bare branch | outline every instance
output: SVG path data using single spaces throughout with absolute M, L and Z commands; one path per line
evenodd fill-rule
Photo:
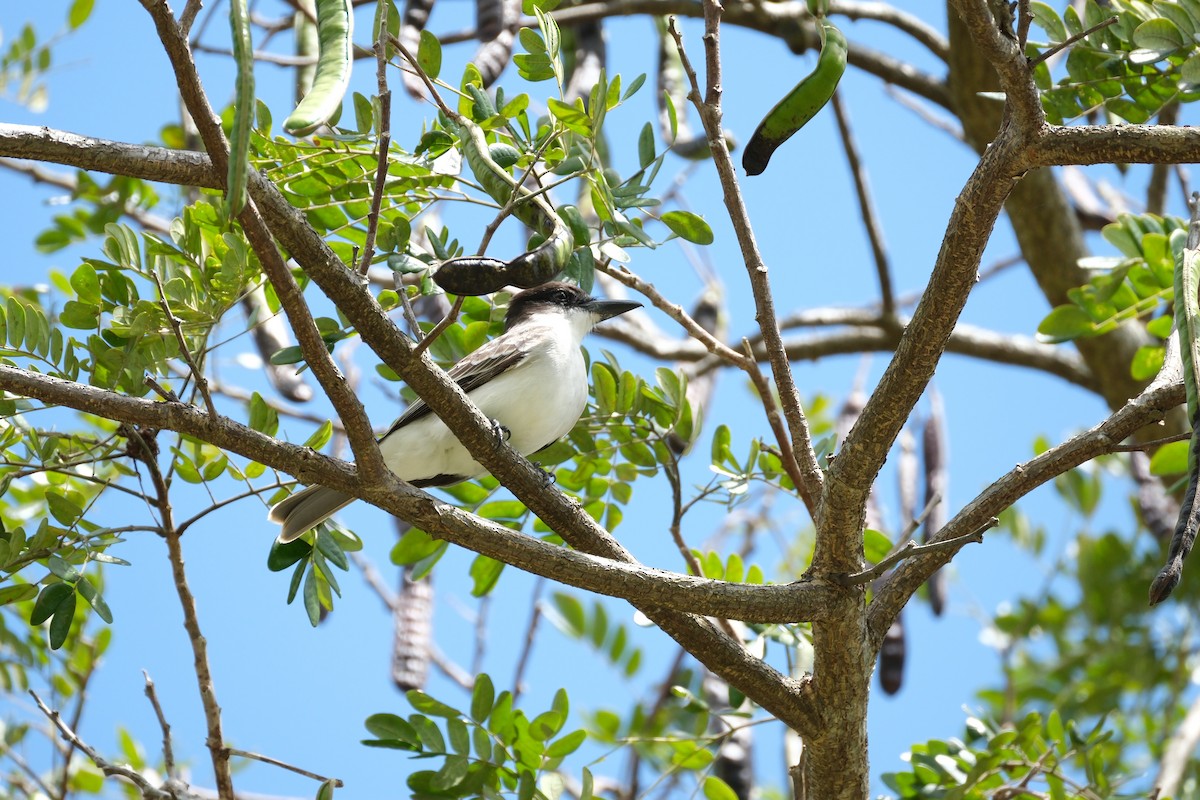
M 1143 427 L 1157 421 L 1184 401 L 1184 387 L 1179 381 L 1153 386 L 1095 427 L 1074 437 L 1010 471 L 994 482 L 961 510 L 931 541 L 938 542 L 957 538 L 978 529 L 990 519 L 1039 486 L 1097 456 L 1112 452 L 1127 438 Z M 929 576 L 950 559 L 946 554 L 933 553 L 910 558 L 882 581 L 869 610 L 869 629 L 873 644 L 877 647 L 888 627 L 909 598 Z
M 259 761 L 268 764 L 273 765 L 323 783 L 329 782 L 335 787 L 340 788 L 344 786 L 344 782 L 339 779 L 325 777 L 291 764 L 260 754 L 233 748 L 227 748 L 230 755 Z
M 715 0 L 704 2 L 705 14 L 706 91 L 702 102 L 696 74 L 683 47 L 682 38 L 673 19 L 668 26 L 676 41 L 684 68 L 692 87 L 691 97 L 704 127 L 722 188 L 725 205 L 737 237 L 755 302 L 756 317 L 763 340 L 800 473 L 797 489 L 809 498 L 810 509 L 815 508 L 824 478 L 813 450 L 811 434 L 779 332 L 768 272 L 757 243 L 721 127 L 719 26 L 722 9 Z
M 861 216 L 870 242 L 880 286 L 882 312 L 884 316 L 891 316 L 895 310 L 889 262 L 880 222 L 871 197 L 865 168 L 862 163 L 850 124 L 848 115 L 839 92 L 835 92 L 832 98 L 832 105 L 858 198 Z
M 172 795 L 154 786 L 137 771 L 125 766 L 112 764 L 99 755 L 97 751 L 83 741 L 61 718 L 59 713 L 50 709 L 34 691 L 30 690 L 30 694 L 40 710 L 58 730 L 63 740 L 86 755 L 104 775 L 121 777 L 136 786 L 146 800 L 172 800 Z
M 177 778 L 176 767 L 171 736 L 171 727 L 167 721 L 156 692 L 155 685 L 147 672 L 143 669 L 143 674 L 145 682 L 145 693 L 153 708 L 162 733 L 162 751 L 165 771 L 168 778 L 173 779 Z
M 928 553 L 949 552 L 953 554 L 967 543 L 982 543 L 984 531 L 999 525 L 998 519 L 993 518 L 979 530 L 968 533 L 954 539 L 937 541 L 921 545 L 911 539 L 899 549 L 870 568 L 854 574 L 838 577 L 837 580 L 844 585 L 859 585 L 869 583 L 884 574 L 895 565 L 907 558 Z

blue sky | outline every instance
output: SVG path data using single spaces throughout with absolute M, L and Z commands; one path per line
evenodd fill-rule
M 403 795 L 402 776 L 415 766 L 402 755 L 360 747 L 363 718 L 376 711 L 408 712 L 388 680 L 392 619 L 355 572 L 341 579 L 345 595 L 327 623 L 313 630 L 299 607 L 284 605 L 287 577 L 264 569 L 272 529 L 259 502 L 249 501 L 220 510 L 186 537 L 185 550 L 231 744 L 348 780 L 347 798 Z M 777 153 L 766 173 L 742 184 L 781 310 L 863 304 L 877 298 L 875 275 L 831 113 L 825 112 Z M 978 637 L 996 605 L 1043 584 L 1041 569 L 994 532 L 984 545 L 965 549 L 952 566 L 948 615 L 936 621 L 922 602 L 906 610 L 910 649 L 904 689 L 897 698 L 872 697 L 870 733 L 873 774 L 902 767 L 899 756 L 912 741 L 959 735 L 974 689 L 998 676 L 998 657 Z M 156 681 L 176 738 L 176 752 L 193 766 L 196 784 L 211 785 L 201 712 L 162 542 L 134 536 L 118 553 L 134 566 L 110 572 L 107 597 L 116 617 L 114 645 L 97 680 L 80 733 L 103 751 L 113 752 L 117 724 L 127 726 L 154 758 L 159 732 L 142 693 L 142 669 Z M 56 52 L 47 111 L 37 114 L 0 99 L 0 119 L 132 142 L 155 142 L 161 125 L 178 117 L 175 86 L 148 17 L 137 4 L 99 0 L 93 18 Z M 921 288 L 932 266 L 954 198 L 974 165 L 974 154 L 887 97 L 877 79 L 851 72 L 844 82 L 845 97 L 868 168 L 900 293 Z M 1056 379 L 948 355 L 935 378 L 949 413 L 952 509 L 1031 453 L 1037 434 L 1055 441 L 1099 421 L 1106 412 L 1097 399 Z M 796 58 L 780 42 L 730 28 L 724 35 L 725 123 L 744 143 L 762 114 L 811 66 L 812 55 Z M 571 690 L 575 714 L 606 705 L 620 711 L 631 688 L 582 645 L 544 625 L 527 677 L 529 708 L 542 711 L 559 685 Z M 42 282 L 48 268 L 69 272 L 96 243 L 46 256 L 33 250 L 32 236 L 47 225 L 61 193 L 0 169 L 2 196 L 21 198 L 0 219 L 7 252 L 0 271 L 4 284 Z M 728 290 L 733 335 L 750 333 L 754 321 L 751 297 L 712 169 L 701 167 L 682 190 L 689 208 L 710 220 L 718 238 L 708 252 Z M 1003 332 L 1031 334 L 1048 308 L 1019 267 L 978 287 L 962 319 Z M 436 642 L 458 664 L 470 664 L 477 602 L 469 597 L 468 552 L 455 551 L 437 567 Z M 489 604 L 487 666 L 502 687 L 510 680 L 530 609 L 534 581 L 510 568 Z M 639 485 L 618 536 L 639 558 L 654 566 L 682 569 L 666 530 L 669 516 L 659 485 Z M 609 25 L 610 72 L 653 74 L 653 27 L 646 18 L 630 18 Z M 635 255 L 632 268 L 686 306 L 699 287 L 682 250 L 671 245 Z M 729 423 L 736 442 L 770 434 L 739 377 L 727 374 L 709 419 Z M 795 365 L 803 396 L 822 394 L 839 403 L 864 365 L 856 356 Z M 655 119 L 649 86 L 609 119 L 610 141 L 619 163 L 632 163 L 642 122 Z M 66 3 L 0 4 L 0 29 L 7 41 L 29 19 L 42 38 L 61 29 Z M 367 541 L 367 555 L 393 580 L 386 557 L 394 536 L 390 519 L 359 503 L 342 518 Z M 312 783 L 257 764 L 237 776 L 239 789 L 275 794 L 309 794 Z M 897 51 L 936 71 L 931 59 L 880 25 L 845 23 L 848 38 Z M 289 109 L 291 86 L 282 68 L 259 65 L 259 94 L 280 121 Z M 1050 530 L 1074 530 L 1079 521 L 1044 488 L 1022 507 Z M 777 724 L 762 726 L 757 768 L 763 782 L 782 785 L 784 774 Z M 429 110 L 396 91 L 393 141 L 411 146 Z M 660 676 L 674 654 L 666 637 L 651 629 L 635 629 L 634 642 L 647 652 L 642 675 Z M 226 59 L 201 55 L 199 62 L 207 90 L 217 106 L 232 97 L 232 68 Z M 429 27 L 438 33 L 469 27 L 472 7 L 457 0 L 443 0 Z M 688 542 L 699 545 L 722 524 L 724 509 L 704 505 L 689 521 Z M 256 371 L 238 368 L 232 349 L 218 356 L 227 379 L 251 388 L 261 386 Z M 1119 501 L 1106 504 L 1098 529 L 1129 529 L 1129 511 Z M 800 505 L 780 501 L 785 536 L 808 527 Z M 984 266 L 1016 250 L 1003 222 L 984 260 Z M 447 48 L 445 76 L 457 75 L 474 45 Z M 688 480 L 707 480 L 705 437 L 687 468 Z M 436 674 L 428 691 L 451 702 L 466 702 L 462 693 Z M 212 44 L 226 36 L 225 6 L 209 7 Z M 382 390 L 369 392 L 381 426 L 395 411 Z M 607 341 L 628 366 L 649 375 L 654 365 Z M 700 25 L 690 20 L 683 25 L 690 52 L 699 61 Z M 122 500 L 112 503 L 114 519 L 136 519 L 145 511 Z M 868 389 L 888 362 L 884 353 L 867 362 Z M 611 618 L 631 625 L 631 608 L 607 601 Z M 369 93 L 375 77 L 360 67 L 352 86 Z M 686 167 L 669 157 L 660 186 Z M 769 568 L 781 556 L 767 547 L 758 558 Z M 882 477 L 885 498 L 893 497 L 891 468 Z M 512 92 L 520 85 L 511 71 L 500 80 Z M 307 437 L 303 426 L 288 426 L 293 441 Z M 923 15 L 927 3 L 895 3 Z M 592 767 L 597 773 L 617 769 L 612 759 Z M 670 321 L 651 312 L 655 322 L 674 335 Z

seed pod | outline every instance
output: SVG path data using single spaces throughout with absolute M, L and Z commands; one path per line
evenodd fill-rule
M 902 615 L 902 611 L 889 628 L 881 645 L 879 661 L 879 677 L 881 687 L 886 694 L 893 695 L 897 693 L 902 686 L 903 673 L 906 657 L 906 643 Z
M 284 130 L 294 136 L 307 136 L 329 120 L 339 111 L 351 76 L 353 16 L 350 0 L 317 0 L 319 56 L 312 87 L 285 122 Z
M 753 134 L 743 154 L 743 165 L 748 175 L 758 175 L 765 170 L 774 151 L 815 116 L 832 97 L 847 66 L 848 44 L 840 30 L 826 20 L 820 20 L 822 46 L 816 67 L 768 112 Z
M 923 436 L 923 450 L 927 505 L 929 510 L 925 520 L 923 541 L 927 541 L 945 525 L 948 517 L 948 454 L 946 437 L 944 408 L 939 394 L 931 388 L 930 397 L 930 415 L 925 424 Z M 931 607 L 935 615 L 940 616 L 944 609 L 945 601 L 945 577 L 941 569 L 929 578 L 927 584 Z

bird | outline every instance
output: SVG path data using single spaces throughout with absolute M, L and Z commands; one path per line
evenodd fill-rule
M 513 295 L 506 314 L 503 333 L 457 362 L 447 373 L 507 439 L 510 445 L 523 455 L 531 455 L 557 441 L 572 429 L 586 408 L 589 387 L 586 364 L 581 349 L 583 339 L 598 323 L 640 307 L 641 303 L 619 300 L 598 300 L 570 283 L 550 282 Z M 487 473 L 425 402 L 417 398 L 377 440 L 384 462 L 398 478 L 421 488 L 447 486 Z M 294 493 L 271 508 L 267 519 L 282 526 L 277 540 L 283 544 L 298 538 L 356 499 L 350 494 L 315 484 Z

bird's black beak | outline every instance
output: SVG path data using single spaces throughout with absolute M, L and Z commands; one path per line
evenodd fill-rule
M 629 301 L 607 300 L 592 300 L 586 306 L 590 312 L 598 317 L 600 321 L 606 320 L 636 309 L 642 307 L 641 303 Z

